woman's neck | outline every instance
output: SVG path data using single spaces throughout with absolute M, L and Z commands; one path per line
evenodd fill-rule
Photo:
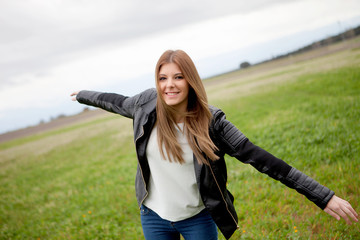
M 185 119 L 186 112 L 185 111 L 180 113 L 179 112 L 175 112 L 173 116 L 176 123 L 184 123 Z
M 174 118 L 176 119 L 176 123 L 184 123 L 184 117 L 183 116 L 182 117 L 178 117 Z

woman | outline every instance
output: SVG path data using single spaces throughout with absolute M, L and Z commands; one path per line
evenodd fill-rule
M 232 124 L 226 120 L 225 115 L 221 110 L 208 105 L 205 89 L 194 65 L 189 56 L 181 50 L 174 51 L 168 50 L 161 56 L 156 66 L 156 89 L 150 89 L 132 97 L 126 97 L 118 94 L 83 91 L 72 93 L 73 99 L 81 103 L 101 108 L 133 119 L 134 134 L 138 163 L 136 182 L 136 196 L 140 208 L 143 231 L 146 239 L 180 239 L 180 234 L 186 239 L 217 239 L 217 227 L 228 240 L 238 227 L 237 223 L 238 219 L 233 204 L 233 197 L 226 187 L 227 176 L 224 155 L 227 154 L 253 166 L 259 171 L 268 175 L 304 195 L 322 209 L 338 220 L 342 217 L 349 225 L 352 221 L 357 221 L 357 214 L 348 202 L 334 195 L 334 192 L 252 143 Z

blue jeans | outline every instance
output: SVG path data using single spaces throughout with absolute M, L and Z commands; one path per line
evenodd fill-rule
M 184 238 L 186 240 L 218 240 L 218 235 L 217 226 L 210 215 L 206 209 L 205 209 L 198 214 L 190 218 L 181 221 L 173 222 L 163 219 L 153 211 L 145 206 L 143 204 L 140 209 L 141 219 L 142 226 L 144 235 L 146 240 L 180 240 L 180 233 Z

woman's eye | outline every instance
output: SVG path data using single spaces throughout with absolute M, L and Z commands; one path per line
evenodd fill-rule
M 159 79 L 160 81 L 165 80 L 167 79 L 164 77 L 160 77 Z
M 184 77 L 182 76 L 177 76 L 176 79 L 184 79 Z

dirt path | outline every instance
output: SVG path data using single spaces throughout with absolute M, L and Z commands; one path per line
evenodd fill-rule
M 100 109 L 93 110 L 85 111 L 76 115 L 64 117 L 54 120 L 50 122 L 37 125 L 18 130 L 5 133 L 0 135 L 0 143 L 23 137 L 29 136 L 52 130 L 54 130 L 77 123 L 95 120 L 95 119 L 105 117 L 111 114 L 104 111 Z
M 324 72 L 347 65 L 350 66 L 358 66 L 359 62 L 355 59 L 357 54 L 359 54 L 360 44 L 360 37 L 348 41 L 335 44 L 301 54 L 267 62 L 245 69 L 227 73 L 205 80 L 204 83 L 210 103 L 215 102 L 218 100 L 224 101 L 228 101 L 237 96 L 242 96 L 249 95 L 262 90 L 268 90 L 272 87 L 285 82 L 295 80 L 301 75 L 319 72 Z
M 310 51 L 296 55 L 294 55 L 283 58 L 270 61 L 245 69 L 238 71 L 231 72 L 219 75 L 209 79 L 205 80 L 205 86 L 210 87 L 215 84 L 216 85 L 219 81 L 223 82 L 221 83 L 230 82 L 234 80 L 240 81 L 243 77 L 251 77 L 251 76 L 270 71 L 277 68 L 284 67 L 294 64 L 321 57 L 349 49 L 353 49 L 360 48 L 360 37 L 359 37 L 343 42 L 337 43 L 332 45 L 326 46 Z

